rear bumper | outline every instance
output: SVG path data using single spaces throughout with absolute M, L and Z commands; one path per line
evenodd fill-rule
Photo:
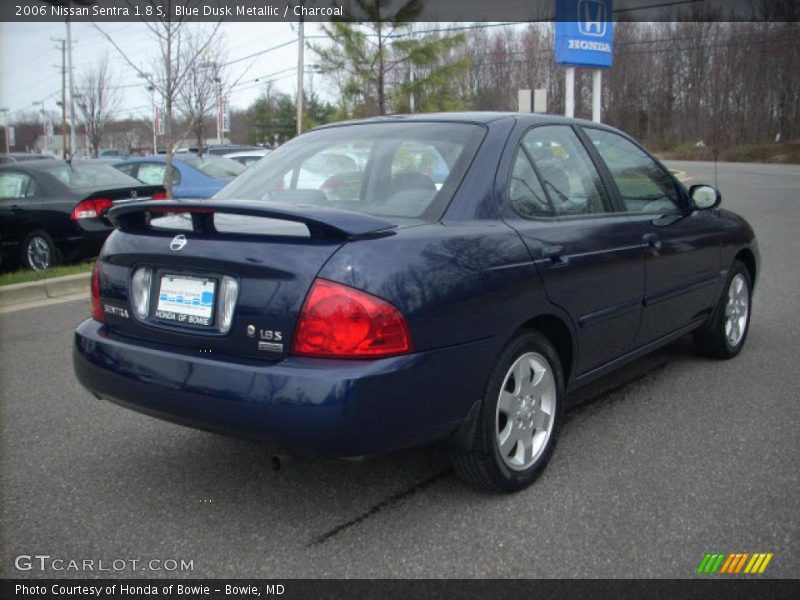
M 458 429 L 473 403 L 481 398 L 495 350 L 492 339 L 428 352 L 371 361 L 347 361 L 290 357 L 277 363 L 261 365 L 246 364 L 166 351 L 111 338 L 103 324 L 89 319 L 76 329 L 73 357 L 76 375 L 83 386 L 99 397 L 163 419 L 206 430 L 267 441 L 297 452 L 346 456 L 374 454 L 431 442 L 447 437 Z

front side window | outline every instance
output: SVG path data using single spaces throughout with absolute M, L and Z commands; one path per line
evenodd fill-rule
M 585 128 L 584 130 L 606 164 L 618 188 L 627 212 L 672 212 L 680 208 L 678 193 L 672 180 L 656 162 L 637 146 L 622 136 L 608 131 L 592 128 Z
M 541 176 L 543 185 L 557 216 L 570 216 L 611 212 L 610 205 L 599 175 L 582 143 L 570 126 L 553 125 L 533 128 L 523 138 L 522 145 L 533 160 Z

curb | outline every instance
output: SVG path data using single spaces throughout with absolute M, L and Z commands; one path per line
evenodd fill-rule
M 84 292 L 89 292 L 90 286 L 91 272 L 77 274 L 31 282 L 0 286 L 0 307 L 4 307 L 72 295 Z

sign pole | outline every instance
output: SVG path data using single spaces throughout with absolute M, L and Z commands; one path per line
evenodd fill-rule
M 565 71 L 565 117 L 574 118 L 574 114 L 575 102 L 574 98 L 575 80 L 575 67 L 568 67 Z
M 601 122 L 601 109 L 602 87 L 602 71 L 596 68 L 593 72 L 592 101 L 592 121 L 599 123 Z

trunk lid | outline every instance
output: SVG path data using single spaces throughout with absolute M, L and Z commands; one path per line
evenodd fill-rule
M 198 201 L 158 201 L 126 203 L 112 208 L 107 216 L 118 229 L 109 237 L 101 255 L 100 294 L 110 332 L 162 347 L 219 358 L 232 357 L 264 361 L 279 360 L 288 355 L 300 310 L 313 281 L 329 258 L 348 240 L 363 236 L 390 235 L 394 223 L 366 215 L 322 207 L 287 205 L 262 202 Z M 150 270 L 149 290 L 150 302 L 145 316 L 137 315 L 133 276 L 138 269 Z M 226 287 L 231 280 L 236 282 L 237 290 L 230 329 L 222 331 Z

